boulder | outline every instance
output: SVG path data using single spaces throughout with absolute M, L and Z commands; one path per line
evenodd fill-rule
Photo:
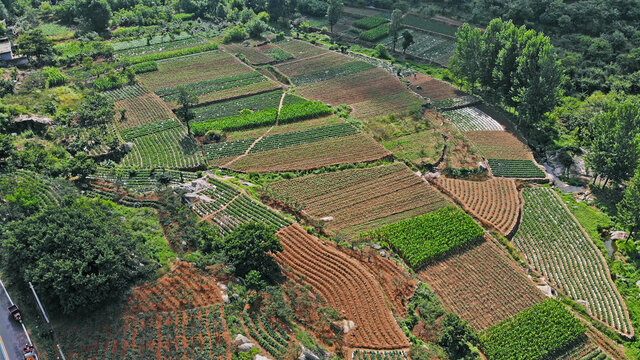
M 317 355 L 313 352 L 307 348 L 303 346 L 301 346 L 301 353 L 298 359 L 299 360 L 322 360 L 322 358 Z
M 355 323 L 351 320 L 343 319 L 344 320 L 335 321 L 333 324 L 336 328 L 342 330 L 343 334 L 347 334 L 350 331 L 355 327 Z
M 589 302 L 585 300 L 577 300 L 576 302 L 579 304 L 584 306 L 587 307 L 589 306 Z
M 372 247 L 373 249 L 378 250 L 382 249 L 381 245 L 377 244 L 373 244 Z
M 234 345 L 238 346 L 243 344 L 250 343 L 250 341 L 248 338 L 241 334 L 237 334 L 234 339 L 233 342 Z
M 252 343 L 244 343 L 246 344 L 242 344 L 238 346 L 237 345 L 238 350 L 242 352 L 248 352 L 256 346 Z
M 628 233 L 624 231 L 612 231 L 610 234 L 610 239 L 613 241 L 627 239 L 628 235 Z
M 272 360 L 272 359 L 262 355 L 257 354 L 256 356 L 255 354 L 254 360 Z

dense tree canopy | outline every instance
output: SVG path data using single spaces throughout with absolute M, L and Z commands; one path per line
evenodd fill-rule
M 54 305 L 68 314 L 78 311 L 89 311 L 108 300 L 116 298 L 124 293 L 131 283 L 149 268 L 138 246 L 132 239 L 132 234 L 123 226 L 121 218 L 113 208 L 100 200 L 68 199 L 59 207 L 48 207 L 22 221 L 9 224 L 7 233 L 3 235 L 2 247 L 3 273 L 18 283 L 32 282 L 47 305 Z
M 638 240 L 638 235 L 640 231 L 640 166 L 636 172 L 636 173 L 625 190 L 624 196 L 622 200 L 618 205 L 618 214 L 617 218 L 618 222 L 629 234 L 628 238 L 635 241 Z

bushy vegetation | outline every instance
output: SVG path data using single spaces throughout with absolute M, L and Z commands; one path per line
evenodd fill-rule
M 446 207 L 427 214 L 382 227 L 364 235 L 365 236 L 388 244 L 400 253 L 410 266 L 416 268 L 435 258 L 455 249 L 474 241 L 483 236 L 484 231 L 469 215 L 454 207 Z
M 559 355 L 563 350 L 567 350 L 581 340 L 586 330 L 583 324 L 558 301 L 552 299 L 548 299 L 524 311 L 512 318 L 492 327 L 482 335 L 482 345 L 488 358 L 505 360 L 516 359 L 529 359 L 554 358 L 554 355 Z
M 368 30 L 371 29 L 375 28 L 383 24 L 385 24 L 388 20 L 380 17 L 374 16 L 370 17 L 368 17 L 360 19 L 353 23 L 353 26 L 359 28 Z
M 370 30 L 360 33 L 359 38 L 364 41 L 375 42 L 385 37 L 389 34 L 389 24 L 385 23 Z
M 196 122 L 191 125 L 191 129 L 195 135 L 199 136 L 203 135 L 208 131 L 214 129 L 224 131 L 229 131 L 246 129 L 265 126 L 276 122 L 277 109 L 273 108 L 269 108 L 264 110 L 217 119 L 208 120 Z

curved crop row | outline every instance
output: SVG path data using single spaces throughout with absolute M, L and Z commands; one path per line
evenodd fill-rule
M 520 203 L 518 191 L 514 180 L 509 179 L 495 178 L 485 181 L 471 181 L 446 178 L 441 178 L 434 181 L 434 183 L 466 208 L 470 212 L 483 221 L 491 225 L 504 234 L 510 234 L 516 225 L 520 214 Z
M 576 300 L 584 301 L 590 314 L 622 333 L 627 334 L 634 333 L 625 305 L 610 277 L 606 262 L 591 240 L 553 190 L 545 187 L 527 188 L 523 192 L 524 204 L 522 221 L 513 239 L 515 246 L 524 253 L 527 260 L 553 283 L 561 287 L 571 297 Z
M 354 323 L 354 327 L 343 336 L 347 346 L 369 349 L 399 349 L 409 347 L 409 342 L 396 322 L 385 302 L 381 287 L 370 274 L 356 261 L 336 250 L 323 244 L 316 238 L 310 235 L 300 225 L 294 224 L 283 229 L 276 234 L 281 240 L 284 250 L 274 256 L 280 263 L 294 275 L 300 276 L 302 280 L 310 285 L 327 300 L 330 305 L 339 311 L 343 318 Z

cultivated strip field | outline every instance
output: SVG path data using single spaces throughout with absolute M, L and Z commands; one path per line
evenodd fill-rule
M 442 113 L 445 117 L 452 121 L 457 128 L 462 132 L 475 131 L 504 131 L 503 127 L 494 119 L 480 110 L 474 107 L 466 107 L 458 109 L 446 111 Z
M 313 169 L 321 167 L 348 163 L 367 162 L 382 159 L 391 155 L 389 151 L 385 149 L 369 136 L 363 133 L 359 133 L 354 135 L 338 137 L 322 141 L 287 147 L 285 151 L 278 149 L 249 154 L 226 166 L 235 171 L 250 172 L 254 171 L 261 172 L 289 171 Z M 214 164 L 224 165 L 232 159 L 216 160 Z
M 47 206 L 58 205 L 63 197 L 68 194 L 77 194 L 77 189 L 69 184 L 63 182 L 59 180 L 47 178 L 48 177 L 26 170 L 19 169 L 10 174 L 0 174 L 0 200 L 7 194 L 13 193 L 18 188 L 28 189 L 42 204 Z
M 328 51 L 319 46 L 316 46 L 306 42 L 300 40 L 290 39 L 292 40 L 287 40 L 276 43 L 276 46 L 286 52 L 291 53 L 295 59 L 301 59 L 323 54 Z
M 463 134 L 478 150 L 485 158 L 490 159 L 530 160 L 534 160 L 533 154 L 529 148 L 516 137 L 507 131 L 470 131 Z
M 501 159 L 495 159 L 489 158 L 488 161 L 490 167 L 493 175 L 499 177 L 522 178 L 546 178 L 546 173 L 532 160 L 523 160 Z
M 116 114 L 114 124 L 118 130 L 144 125 L 159 121 L 176 118 L 174 114 L 162 99 L 153 93 L 148 93 L 143 95 L 127 98 L 115 102 L 115 109 L 123 109 L 126 111 L 124 120 L 120 118 L 120 113 Z
M 433 101 L 438 101 L 462 97 L 468 95 L 468 94 L 445 82 L 421 73 L 416 73 L 403 79 L 411 83 L 411 89 L 420 95 Z
M 456 253 L 427 267 L 418 273 L 418 277 L 432 287 L 445 306 L 465 320 L 478 331 L 482 331 L 507 319 L 543 300 L 544 296 L 525 275 L 523 271 L 496 246 L 491 238 L 487 237 L 485 241 Z
M 208 359 L 226 359 L 227 351 L 232 347 L 223 316 L 222 297 L 213 277 L 202 272 L 186 262 L 177 262 L 171 271 L 154 282 L 137 288 L 127 302 L 123 313 L 110 315 L 84 317 L 82 321 L 60 328 L 68 331 L 59 334 L 63 348 L 69 359 L 81 358 L 86 359 L 193 359 L 204 356 Z
M 202 156 L 197 144 L 193 138 L 187 134 L 186 127 L 182 126 L 160 132 L 138 137 L 133 140 L 133 147 L 131 151 L 124 156 L 122 163 L 124 166 L 133 167 L 150 168 L 157 167 L 185 169 L 196 168 L 202 165 Z
M 300 206 L 306 215 L 316 220 L 331 218 L 325 222 L 326 228 L 333 232 L 339 231 L 351 234 L 355 234 L 435 210 L 450 204 L 440 193 L 412 172 L 403 164 L 398 163 L 390 165 L 315 175 L 289 180 L 280 181 L 269 185 L 267 189 L 268 195 L 287 204 Z
M 475 181 L 461 180 L 442 177 L 433 181 L 433 183 L 464 207 L 469 212 L 483 222 L 488 224 L 494 227 L 504 234 L 509 234 L 514 230 L 520 215 L 520 197 L 514 180 L 499 178 L 492 178 L 486 181 Z
M 191 172 L 178 171 L 174 170 L 167 170 L 124 168 L 98 168 L 95 173 L 88 177 L 90 179 L 101 179 L 113 183 L 119 183 L 121 186 L 134 191 L 140 193 L 156 190 L 162 186 L 167 186 L 160 183 L 160 178 L 168 185 L 182 184 L 196 179 L 196 174 Z
M 315 237 L 310 235 L 300 225 L 294 224 L 279 231 L 276 235 L 281 239 L 284 250 L 275 256 L 278 261 L 289 274 L 289 276 L 300 277 L 325 298 L 330 305 L 338 310 L 344 318 L 355 323 L 355 327 L 344 336 L 345 343 L 351 347 L 369 349 L 400 349 L 408 347 L 410 343 L 401 330 L 385 302 L 382 289 L 369 272 L 356 261 L 334 248 L 324 245 Z
M 570 296 L 576 300 L 586 301 L 586 306 L 590 314 L 621 333 L 633 335 L 633 329 L 629 321 L 629 315 L 622 299 L 610 277 L 606 262 L 591 240 L 553 190 L 543 187 L 523 189 L 524 204 L 522 221 L 513 241 L 517 248 L 524 253 L 527 260 L 553 283 L 559 286 Z

